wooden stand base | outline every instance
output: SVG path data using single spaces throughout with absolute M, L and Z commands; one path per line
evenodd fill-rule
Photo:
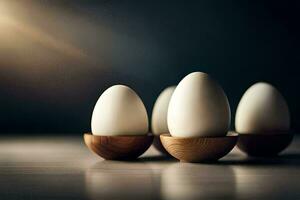
M 285 149 L 291 142 L 293 138 L 293 134 L 287 133 L 269 133 L 265 134 L 240 134 L 239 137 L 237 145 L 240 150 L 244 152 L 250 156 L 274 156 L 276 155 Z
M 84 139 L 85 143 L 89 149 L 103 158 L 107 160 L 130 160 L 138 158 L 141 155 L 149 148 L 152 143 L 154 136 L 150 135 L 128 136 L 97 136 L 90 133 L 84 133 Z
M 169 134 L 164 134 L 160 136 L 162 144 L 165 148 L 172 156 L 176 158 L 182 162 L 207 162 L 216 161 L 224 156 L 230 152 L 233 148 L 237 142 L 238 134 L 231 132 L 226 136 L 222 137 L 208 137 L 186 138 L 173 137 Z

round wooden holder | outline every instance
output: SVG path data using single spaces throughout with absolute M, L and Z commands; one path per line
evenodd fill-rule
M 156 135 L 154 136 L 153 145 L 157 150 L 166 155 L 170 155 L 163 146 L 160 139 L 160 138 L 161 137 Z
M 238 148 L 250 156 L 274 156 L 276 155 L 285 149 L 291 142 L 293 138 L 293 134 L 289 133 L 275 132 L 274 133 L 260 134 L 239 134 L 239 138 L 237 144 Z
M 226 136 L 222 137 L 207 137 L 185 138 L 173 137 L 169 134 L 164 134 L 160 136 L 162 144 L 165 148 L 172 156 L 176 158 L 182 162 L 207 162 L 216 161 L 224 156 L 230 152 L 233 148 L 237 142 L 238 134 L 231 132 Z
M 149 135 L 127 136 L 97 136 L 90 133 L 84 133 L 84 139 L 85 143 L 89 149 L 103 158 L 107 160 L 130 160 L 138 158 L 141 155 L 149 148 L 153 140 L 153 136 L 148 134 Z

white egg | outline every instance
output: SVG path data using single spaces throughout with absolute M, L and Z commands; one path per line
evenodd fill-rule
M 170 100 L 168 111 L 168 119 L 167 117 L 169 131 L 172 136 L 181 137 L 217 136 L 224 136 L 226 135 L 230 125 L 231 115 L 228 100 L 223 90 L 214 80 L 210 78 L 208 74 L 200 72 L 194 72 L 183 78 L 176 88 Z
M 151 125 L 152 131 L 154 135 L 159 135 L 163 133 L 169 133 L 167 122 L 167 117 L 169 102 L 174 91 L 176 87 L 177 86 L 170 86 L 162 91 L 158 97 L 155 103 L 153 108 L 152 115 Z
M 91 128 L 94 135 L 110 136 L 127 135 L 142 135 L 148 133 L 148 118 L 146 109 L 142 101 L 138 95 L 130 88 L 126 86 L 122 85 L 116 85 L 107 89 L 99 98 L 97 102 L 93 111 L 91 123 Z
M 273 131 L 284 131 L 289 130 L 290 124 L 290 115 L 288 107 L 286 102 L 283 97 L 276 88 L 271 85 L 267 83 L 260 82 L 255 84 L 248 89 L 245 93 L 241 99 L 237 108 L 235 120 L 235 128 L 238 133 L 258 133 L 265 134 L 269 133 Z

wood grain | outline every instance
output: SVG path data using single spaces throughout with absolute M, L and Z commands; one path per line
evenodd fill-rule
M 281 155 L 274 157 L 250 157 L 235 148 L 217 163 L 205 164 L 181 163 L 174 159 L 169 159 L 159 153 L 154 147 L 150 147 L 140 158 L 129 162 L 119 161 L 103 160 L 91 153 L 83 142 L 82 135 L 70 135 L 66 134 L 48 135 L 44 132 L 37 135 L 24 135 L 9 134 L 0 136 L 0 200 L 80 200 L 84 199 L 93 200 L 131 199 L 154 200 L 193 200 L 204 199 L 259 200 L 274 199 L 279 200 L 300 199 L 300 137 L 296 133 L 291 144 Z
M 268 133 L 269 134 L 240 134 L 239 137 L 237 144 L 238 148 L 250 156 L 274 156 L 278 154 L 286 148 L 288 147 L 288 146 L 291 142 L 293 138 L 293 134 L 287 133 L 276 133 L 272 134 Z
M 173 137 L 168 134 L 164 134 L 160 136 L 162 144 L 169 153 L 174 157 L 178 159 L 183 162 L 206 162 L 215 161 L 221 158 L 227 154 L 232 150 L 236 143 L 238 138 L 237 134 L 232 134 L 228 136 L 222 137 L 207 137 L 187 138 L 183 138 Z
M 130 136 L 96 136 L 89 133 L 84 133 L 84 140 L 89 149 L 97 154 L 103 158 L 107 160 L 129 160 L 138 158 L 141 155 L 149 148 L 152 143 L 153 139 L 153 135 Z

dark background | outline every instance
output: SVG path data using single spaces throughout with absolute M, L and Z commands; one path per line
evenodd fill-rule
M 235 109 L 244 91 L 257 81 L 266 81 L 277 87 L 287 100 L 292 116 L 292 129 L 300 130 L 300 119 L 298 114 L 300 110 L 299 79 L 299 25 L 300 7 L 298 1 L 217 1 L 213 0 L 185 1 L 104 1 L 72 0 L 66 1 L 34 0 L 1 0 L 0 7 L 0 133 L 80 133 L 90 130 L 90 120 L 93 107 L 101 93 L 108 87 L 115 84 L 125 84 L 133 88 L 142 97 L 150 116 L 152 108 L 157 96 L 165 87 L 176 84 L 187 74 L 194 71 L 203 71 L 208 73 L 221 84 L 228 96 L 234 120 Z

